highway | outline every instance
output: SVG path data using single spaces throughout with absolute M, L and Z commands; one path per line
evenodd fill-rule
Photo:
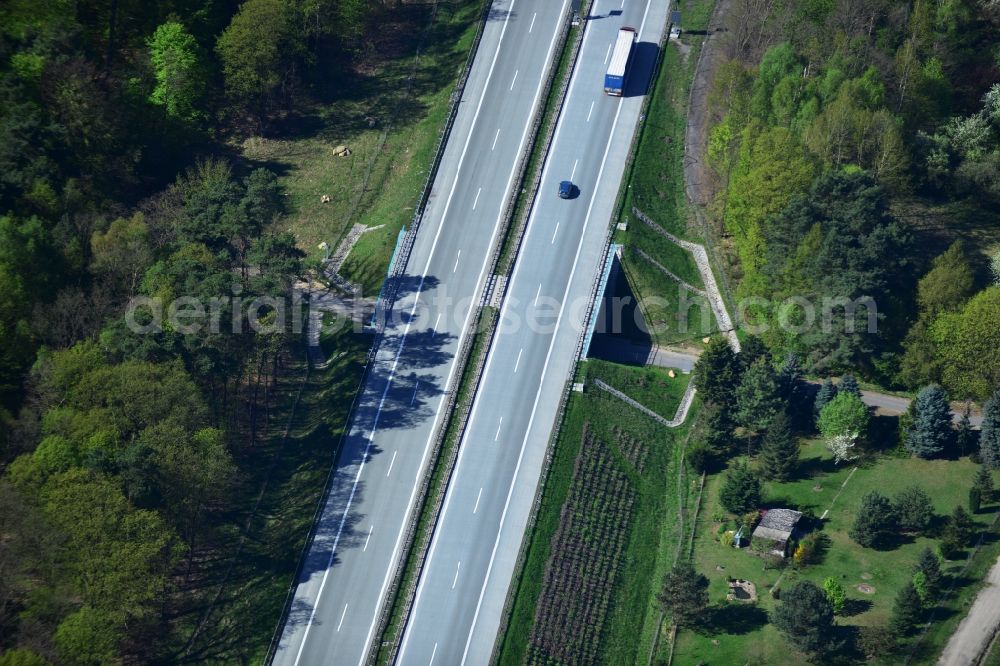
M 470 316 L 487 279 L 487 260 L 496 244 L 520 155 L 525 151 L 532 120 L 539 105 L 547 64 L 552 60 L 558 35 L 568 17 L 568 0 L 498 0 L 493 3 L 452 130 L 380 344 L 335 465 L 328 497 L 316 526 L 316 535 L 305 557 L 273 663 L 282 665 L 363 663 L 375 635 L 380 611 L 403 549 L 403 535 L 414 508 L 418 486 L 427 469 L 433 435 L 444 416 L 445 394 L 457 382 L 455 356 L 470 328 Z
M 564 385 L 574 368 L 575 351 L 629 150 L 667 16 L 668 0 L 597 0 L 587 21 L 582 47 L 543 173 L 541 185 L 501 311 L 501 328 L 493 344 L 432 541 L 397 662 L 404 665 L 488 664 L 492 651 Z M 640 32 L 625 98 L 613 98 L 603 95 L 603 77 L 611 47 L 621 26 L 632 26 Z M 576 199 L 557 199 L 558 182 L 569 179 L 580 189 Z

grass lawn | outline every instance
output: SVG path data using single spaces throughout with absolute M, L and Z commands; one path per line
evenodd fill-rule
M 287 215 L 277 224 L 294 232 L 302 249 L 315 258 L 321 254 L 316 245 L 325 240 L 334 249 L 355 223 L 381 228 L 364 234 L 351 252 L 341 271 L 346 278 L 362 285 L 365 295 L 378 294 L 400 228 L 412 219 L 449 111 L 449 100 L 478 28 L 483 2 L 479 0 L 441 0 L 431 27 L 428 5 L 414 5 L 399 14 L 399 24 L 387 25 L 378 32 L 392 43 L 376 44 L 349 76 L 328 83 L 329 90 L 319 91 L 328 98 L 288 125 L 286 133 L 278 138 L 254 138 L 244 142 L 244 156 L 275 170 L 286 193 Z M 342 145 L 350 147 L 350 157 L 334 156 L 333 149 Z M 321 203 L 322 194 L 330 197 L 330 203 Z M 369 128 L 368 118 L 376 122 Z
M 680 284 L 633 250 L 633 246 L 626 246 L 623 252 L 623 266 L 630 285 L 637 299 L 642 305 L 644 318 L 654 344 L 664 345 L 688 341 L 697 341 L 718 330 L 710 304 L 706 299 Z
M 767 614 L 777 602 L 769 594 L 780 578 L 782 588 L 802 578 L 820 585 L 827 576 L 837 579 L 848 593 L 848 611 L 836 621 L 843 627 L 887 624 L 896 593 L 910 578 L 912 567 L 924 546 L 936 546 L 935 539 L 905 537 L 894 549 L 881 551 L 861 547 L 847 536 L 862 496 L 873 489 L 891 497 L 910 485 L 919 485 L 931 496 L 936 514 L 947 515 L 958 505 L 966 506 L 968 489 L 978 466 L 965 459 L 954 461 L 883 457 L 857 468 L 834 465 L 830 454 L 818 439 L 804 442 L 798 476 L 788 483 L 765 483 L 764 492 L 765 505 L 791 507 L 820 516 L 829 509 L 821 528 L 831 541 L 823 562 L 802 569 L 764 570 L 763 561 L 747 551 L 724 546 L 717 539 L 723 513 L 717 499 L 723 474 L 712 475 L 707 481 L 695 541 L 695 567 L 710 579 L 710 601 L 717 607 L 711 632 L 681 631 L 675 647 L 675 663 L 749 663 L 782 664 L 803 663 L 803 658 L 767 620 Z M 937 617 L 958 620 L 954 609 L 966 605 L 977 563 L 993 564 L 997 549 L 992 543 L 982 550 L 965 576 L 957 574 L 964 562 L 949 562 L 943 567 L 963 593 L 943 604 Z M 728 577 L 749 579 L 756 585 L 759 601 L 755 606 L 725 604 Z M 931 630 L 920 648 L 916 663 L 931 662 L 950 632 Z M 982 525 L 989 523 L 998 507 L 994 504 L 986 506 L 975 518 Z M 856 589 L 859 584 L 871 585 L 875 592 L 867 595 Z M 898 661 L 898 655 L 885 663 Z
M 679 509 L 687 506 L 691 486 L 681 477 L 681 444 L 684 440 L 687 428 L 668 429 L 601 390 L 589 386 L 584 394 L 573 393 L 553 452 L 554 457 L 547 474 L 541 506 L 531 535 L 524 566 L 517 579 L 516 597 L 499 658 L 501 664 L 520 664 L 525 660 L 553 538 L 561 523 L 561 513 L 570 490 L 585 423 L 592 434 L 609 446 L 618 469 L 626 474 L 636 495 L 623 557 L 610 586 L 611 601 L 599 641 L 602 663 L 624 664 L 644 660 L 652 645 L 659 617 L 654 602 L 661 574 L 671 565 L 678 543 Z M 687 375 L 669 379 L 665 371 L 634 368 L 590 360 L 579 367 L 578 380 L 596 376 L 660 413 L 673 415 L 689 379 Z M 638 442 L 645 451 L 639 473 L 634 452 L 621 445 L 621 433 Z

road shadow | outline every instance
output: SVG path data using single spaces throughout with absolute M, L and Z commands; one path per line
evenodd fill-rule
M 653 343 L 638 305 L 638 301 L 626 278 L 619 259 L 616 255 L 613 260 L 607 284 L 601 299 L 593 336 L 586 356 L 590 358 L 598 358 L 618 363 L 643 366 L 647 363 L 653 348 Z
M 623 92 L 623 97 L 636 97 L 648 94 L 652 81 L 653 71 L 659 56 L 659 46 L 651 42 L 638 42 L 633 48 L 632 62 Z

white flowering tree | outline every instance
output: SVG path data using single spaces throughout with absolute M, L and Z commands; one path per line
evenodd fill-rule
M 826 442 L 827 446 L 833 454 L 836 464 L 855 459 L 857 455 L 852 455 L 851 450 L 855 447 L 859 434 L 853 431 L 842 433 L 827 438 Z

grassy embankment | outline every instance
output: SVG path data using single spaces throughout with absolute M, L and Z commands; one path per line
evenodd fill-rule
M 591 582 L 611 598 L 599 641 L 603 663 L 632 663 L 648 652 L 655 633 L 655 583 L 673 560 L 676 548 L 679 506 L 686 506 L 691 486 L 684 482 L 678 493 L 681 447 L 687 428 L 668 429 L 590 384 L 584 394 L 572 393 L 545 483 L 543 499 L 530 539 L 523 569 L 519 573 L 514 604 L 500 654 L 500 664 L 522 663 L 528 651 L 547 564 L 552 556 L 553 539 L 563 520 L 562 510 L 574 484 L 585 487 L 598 479 L 574 476 L 585 424 L 591 435 L 608 446 L 614 461 L 613 471 L 627 475 L 634 496 L 623 556 L 610 580 Z M 632 368 L 594 360 L 581 364 L 578 382 L 597 377 L 662 415 L 672 417 L 688 381 L 688 376 L 670 378 L 664 370 Z M 583 556 L 600 549 L 602 545 L 584 535 L 576 535 Z M 634 454 L 623 445 L 638 441 L 646 452 L 644 462 L 636 467 Z
M 847 639 L 858 627 L 884 625 L 889 621 L 897 591 L 910 579 L 912 568 L 924 546 L 936 547 L 936 538 L 903 536 L 890 550 L 864 549 L 848 536 L 863 494 L 875 489 L 891 498 L 907 486 L 918 485 L 931 496 L 935 512 L 943 518 L 968 500 L 968 492 L 977 466 L 967 460 L 929 460 L 883 456 L 854 470 L 854 465 L 835 465 L 828 450 L 818 439 L 804 442 L 798 472 L 790 482 L 764 484 L 765 505 L 795 508 L 819 516 L 830 509 L 820 528 L 831 540 L 822 562 L 800 569 L 764 570 L 763 560 L 744 549 L 738 551 L 719 542 L 719 531 L 729 524 L 718 502 L 718 491 L 725 473 L 711 475 L 706 482 L 695 542 L 695 567 L 710 579 L 711 627 L 701 632 L 685 630 L 678 635 L 674 663 L 743 663 L 784 664 L 805 663 L 795 648 L 768 620 L 767 614 L 778 603 L 769 592 L 780 577 L 782 589 L 803 578 L 821 586 L 826 576 L 839 580 L 849 598 L 846 614 L 836 619 Z M 957 593 L 936 606 L 935 621 L 922 642 L 910 639 L 899 653 L 883 663 L 896 663 L 912 652 L 912 663 L 932 663 L 974 596 L 979 581 L 1000 552 L 996 535 L 991 533 L 967 570 L 959 573 L 966 560 L 945 563 L 943 567 Z M 756 585 L 759 601 L 754 605 L 726 604 L 727 577 L 748 579 Z M 1000 505 L 987 503 L 975 518 L 983 529 L 991 522 Z M 869 594 L 859 590 L 858 585 L 870 585 L 875 591 Z
M 681 40 L 690 50 L 685 55 L 674 41 L 669 42 L 665 51 L 629 178 L 621 220 L 628 223 L 627 231 L 617 231 L 614 239 L 625 246 L 623 264 L 633 292 L 644 304 L 644 314 L 650 327 L 657 327 L 652 336 L 655 344 L 694 343 L 717 329 L 708 302 L 669 276 L 635 250 L 640 250 L 692 287 L 704 288 L 692 255 L 635 218 L 630 211 L 634 205 L 665 230 L 681 238 L 701 242 L 697 232 L 692 230 L 693 220 L 685 198 L 683 166 L 687 100 L 703 36 L 684 33 Z M 688 30 L 701 30 L 707 27 L 714 0 L 698 0 L 685 9 L 684 23 Z

